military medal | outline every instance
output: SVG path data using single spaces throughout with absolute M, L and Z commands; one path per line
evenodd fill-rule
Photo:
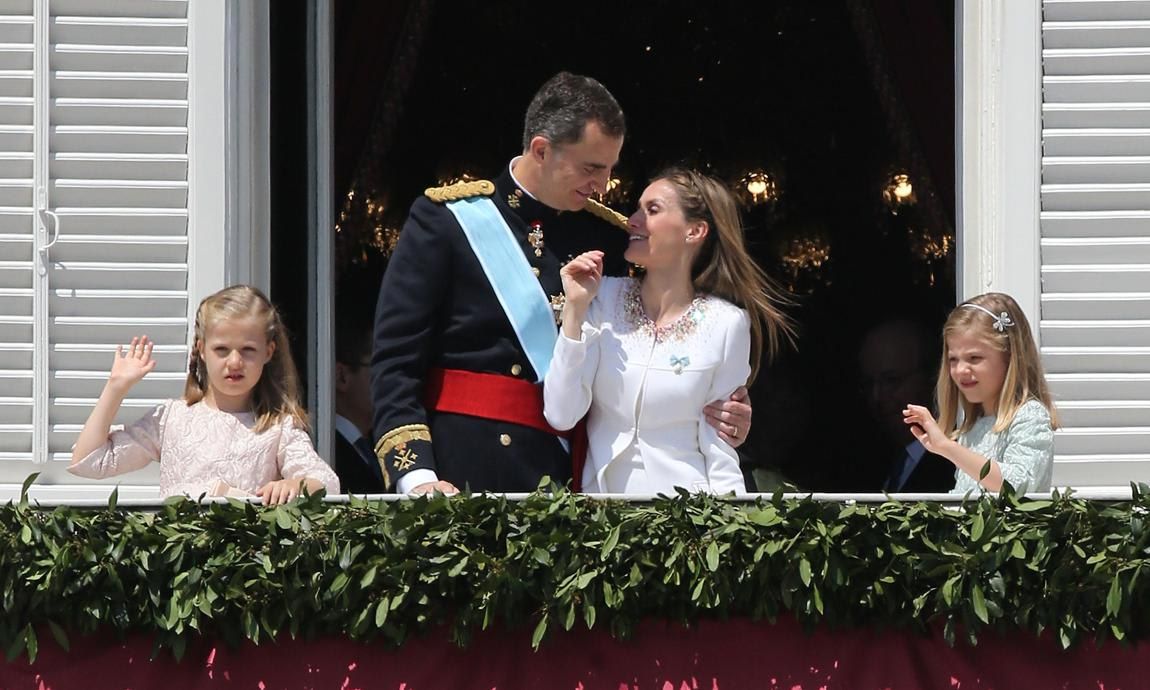
M 520 198 L 523 193 L 521 189 L 515 189 L 514 192 L 507 195 L 507 202 L 510 207 L 517 210 L 520 206 Z
M 554 317 L 557 325 L 562 323 L 562 311 L 565 305 L 566 299 L 564 294 L 550 296 L 550 301 L 551 307 L 554 313 Z
M 534 253 L 538 257 L 542 256 L 544 244 L 543 234 L 540 222 L 536 221 L 530 224 L 531 229 L 528 235 L 529 242 L 534 249 Z

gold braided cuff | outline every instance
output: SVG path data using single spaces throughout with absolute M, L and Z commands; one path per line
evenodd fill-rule
M 377 458 L 382 462 L 397 447 L 412 441 L 431 441 L 429 426 L 422 424 L 412 424 L 395 428 L 380 438 L 375 447 Z

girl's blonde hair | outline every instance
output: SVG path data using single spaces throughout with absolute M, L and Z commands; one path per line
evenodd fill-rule
M 792 300 L 754 261 L 746 250 L 737 201 L 726 186 L 713 178 L 695 171 L 681 168 L 669 168 L 655 177 L 655 181 L 665 180 L 675 188 L 682 211 L 688 222 L 705 221 L 711 229 L 692 265 L 692 279 L 696 290 L 718 296 L 747 310 L 751 325 L 751 375 L 747 385 L 753 382 L 759 370 L 764 350 L 773 359 L 785 339 L 794 345 L 794 330 L 791 320 L 782 310 L 782 305 L 792 304 Z
M 970 403 L 961 394 L 956 383 L 950 378 L 948 339 L 954 335 L 968 332 L 1007 355 L 1007 370 L 998 401 L 994 432 L 1001 432 L 1009 426 L 1019 408 L 1031 399 L 1039 401 L 1049 410 L 1052 428 L 1057 429 L 1059 425 L 1057 414 L 1044 374 L 1040 358 L 1027 318 L 1013 298 L 1003 293 L 986 293 L 967 300 L 952 311 L 943 327 L 943 351 L 936 389 L 939 408 L 938 424 L 953 439 L 969 431 L 981 413 L 981 406 Z M 963 411 L 962 424 L 958 425 L 958 409 Z
M 220 321 L 230 319 L 256 318 L 262 321 L 267 342 L 274 344 L 274 350 L 252 392 L 252 410 L 256 416 L 255 432 L 260 433 L 272 427 L 287 415 L 299 428 L 308 429 L 307 415 L 300 403 L 299 377 L 292 358 L 286 330 L 275 307 L 259 289 L 246 285 L 235 285 L 221 290 L 203 299 L 196 312 L 193 344 L 183 398 L 190 405 L 202 400 L 208 385 L 207 371 L 200 350 L 205 341 L 207 328 Z

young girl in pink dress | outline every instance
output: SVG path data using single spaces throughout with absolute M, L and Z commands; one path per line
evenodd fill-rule
M 336 473 L 317 455 L 308 436 L 306 415 L 299 402 L 298 381 L 284 327 L 275 308 L 257 288 L 240 285 L 226 288 L 202 300 L 195 318 L 195 337 L 183 399 L 165 401 L 124 430 L 111 430 L 112 421 L 128 391 L 156 366 L 148 336 L 134 337 L 126 352 L 118 346 L 108 381 L 78 438 L 68 470 L 75 475 L 97 479 L 141 469 L 153 461 L 161 462 L 160 496 L 185 494 L 194 498 L 204 495 L 260 496 L 267 505 L 292 501 L 305 486 L 311 493 L 325 487 L 329 493 L 339 493 Z

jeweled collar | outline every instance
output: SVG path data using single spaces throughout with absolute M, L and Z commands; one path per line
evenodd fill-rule
M 681 316 L 672 323 L 662 327 L 657 326 L 646 313 L 643 307 L 641 297 L 641 280 L 628 278 L 623 295 L 624 315 L 628 323 L 645 335 L 652 338 L 657 342 L 682 341 L 694 333 L 702 322 L 704 315 L 705 297 L 704 293 L 697 293 L 691 303 Z

